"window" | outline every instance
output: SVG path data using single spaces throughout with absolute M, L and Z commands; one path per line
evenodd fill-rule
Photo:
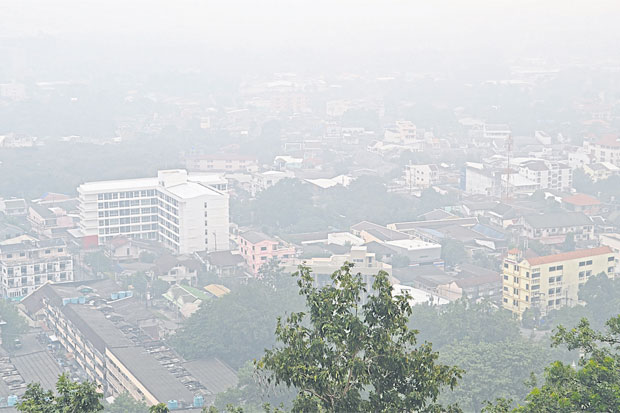
M 503 290 L 507 292 L 508 291 L 508 287 L 504 286 L 503 289 Z
M 586 263 L 586 265 L 592 265 L 592 260 L 588 260 Z
M 514 281 L 513 279 L 514 283 L 518 284 L 519 280 L 517 277 L 513 277 Z
M 503 298 L 503 302 L 506 303 L 508 302 L 508 299 L 507 298 Z
M 554 266 L 550 267 L 549 266 L 549 271 L 552 272 L 556 271 L 556 267 Z
M 561 282 L 563 277 L 561 276 L 557 276 L 556 278 L 556 282 Z
M 261 247 L 261 251 L 266 251 L 267 249 L 267 247 Z
M 540 277 L 540 273 L 539 272 L 537 273 L 532 273 L 532 277 L 533 279 L 538 278 Z
M 50 254 L 51 250 L 48 249 L 47 251 L 46 249 L 44 253 L 46 254 Z
M 613 273 L 614 271 L 614 267 L 608 267 L 608 268 L 607 272 L 609 273 Z
M 579 262 L 579 266 L 581 267 L 586 265 L 585 261 L 581 262 Z
M 549 300 L 548 302 L 548 306 L 553 306 L 554 304 L 554 300 Z
M 555 289 L 554 288 L 550 288 L 548 291 L 549 296 L 550 295 L 553 295 L 555 293 Z
M 8 254 L 6 255 L 7 259 L 8 259 L 12 258 L 12 254 Z
M 519 293 L 519 292 L 517 288 L 513 288 L 513 293 L 514 295 L 518 295 Z
M 510 266 L 506 263 L 504 263 L 504 268 L 508 268 Z
M 581 279 L 585 277 L 585 273 L 586 272 L 582 271 L 580 272 L 579 273 L 579 278 Z
M 592 272 L 593 271 L 589 270 L 587 271 L 586 272 L 586 277 L 590 277 L 592 273 Z
M 549 279 L 549 283 L 554 283 L 555 281 L 555 277 L 550 277 Z
M 609 256 L 611 257 L 608 257 L 608 262 L 614 261 L 615 258 L 613 256 Z
M 563 265 L 560 265 L 556 267 L 556 270 L 559 271 L 563 270 Z
M 508 280 L 509 279 L 508 275 L 504 275 L 504 280 Z

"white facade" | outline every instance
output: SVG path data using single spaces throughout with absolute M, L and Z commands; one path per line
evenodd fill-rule
M 501 196 L 501 174 L 496 176 L 495 172 L 484 167 L 484 165 L 479 163 L 468 162 L 466 163 L 465 180 L 465 189 L 468 194 L 480 194 L 490 196 Z
M 65 282 L 74 281 L 72 256 L 68 252 L 64 241 L 57 239 L 41 241 L 29 241 L 8 245 L 0 246 L 0 287 L 3 298 L 17 300 L 31 293 L 36 289 L 47 282 Z
M 584 143 L 584 147 L 591 156 L 594 162 L 602 163 L 603 162 L 607 162 L 620 167 L 620 140 L 615 136 L 608 135 L 595 142 L 590 143 L 586 142 Z
M 540 160 L 532 160 L 523 162 L 519 166 L 519 175 L 539 185 L 539 189 L 554 189 L 562 191 L 568 191 L 572 186 L 572 170 L 568 165 L 558 162 L 552 162 Z
M 426 164 L 418 165 L 410 164 L 405 166 L 405 179 L 408 187 L 424 188 L 428 188 L 437 182 L 438 178 L 438 167 L 433 164 Z
M 96 236 L 101 246 L 119 234 L 134 239 L 158 240 L 176 253 L 191 253 L 197 251 L 227 250 L 229 246 L 229 199 L 228 195 L 214 188 L 195 181 L 185 170 L 166 170 L 158 172 L 158 177 L 126 180 L 94 182 L 82 184 L 78 189 L 80 205 L 80 227 L 84 236 Z
M 402 121 L 396 121 L 395 129 L 387 129 L 384 134 L 384 142 L 388 143 L 392 143 L 402 145 L 411 145 L 417 143 L 417 130 L 416 125 L 409 121 L 400 120 Z

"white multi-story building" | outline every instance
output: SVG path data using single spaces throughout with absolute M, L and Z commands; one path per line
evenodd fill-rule
M 437 165 L 431 164 L 422 164 L 420 165 L 410 164 L 405 166 L 405 179 L 408 187 L 424 188 L 428 188 L 438 182 L 438 169 Z
M 19 243 L 4 245 L 0 245 L 0 287 L 3 298 L 17 300 L 29 294 L 39 287 L 47 282 L 66 282 L 73 281 L 73 261 L 71 256 L 68 252 L 64 241 L 59 238 L 39 241 L 27 241 Z
M 594 161 L 600 163 L 607 162 L 620 167 L 620 138 L 614 135 L 607 135 L 594 142 L 585 142 L 584 147 Z
M 572 186 L 572 170 L 568 165 L 560 162 L 553 162 L 541 160 L 529 160 L 523 162 L 518 165 L 520 175 L 529 180 L 538 184 L 540 189 L 554 189 L 562 191 L 568 191 Z
M 176 253 L 184 254 L 199 251 L 227 250 L 229 246 L 229 198 L 227 194 L 203 183 L 201 178 L 194 179 L 184 170 L 160 170 L 157 177 L 124 180 L 92 182 L 83 184 L 78 187 L 80 206 L 80 228 L 85 238 L 89 237 L 102 245 L 119 235 L 134 239 L 142 239 L 157 240 Z

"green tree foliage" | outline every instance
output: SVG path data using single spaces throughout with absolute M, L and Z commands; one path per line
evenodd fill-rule
M 542 372 L 542 368 L 551 358 L 549 350 L 541 345 L 520 338 L 515 340 L 473 343 L 469 341 L 460 342 L 440 348 L 441 362 L 457 366 L 465 371 L 462 379 L 453 391 L 444 393 L 442 399 L 452 403 L 457 403 L 466 411 L 479 412 L 486 400 L 492 400 L 500 396 L 521 401 L 529 392 L 524 382 L 534 373 L 538 374 Z
M 332 284 L 321 288 L 316 288 L 314 278 L 309 268 L 302 266 L 296 274 L 301 295 L 305 296 L 308 312 L 291 313 L 285 320 L 279 317 L 276 332 L 278 346 L 266 352 L 256 366 L 268 375 L 267 381 L 296 387 L 299 392 L 294 402 L 294 411 L 360 412 L 365 411 L 439 411 L 443 408 L 436 401 L 443 387 L 454 387 L 461 374 L 460 369 L 437 363 L 438 355 L 428 342 L 417 346 L 416 331 L 408 329 L 407 322 L 412 310 L 405 296 L 392 297 L 392 288 L 385 272 L 380 272 L 374 279 L 372 290 L 368 295 L 361 275 L 352 273 L 352 264 L 346 264 L 331 276 Z M 447 410 L 456 411 L 452 406 Z
M 149 409 L 149 413 L 168 413 L 171 411 L 165 403 L 158 403 L 158 404 L 150 406 Z
M 27 332 L 28 326 L 24 318 L 20 314 L 15 306 L 11 301 L 5 300 L 0 300 L 0 319 L 4 321 L 6 324 L 2 326 L 1 330 L 3 347 L 9 350 L 15 349 L 15 339 L 19 337 L 20 334 Z
M 420 331 L 419 339 L 430 342 L 440 352 L 440 362 L 461 367 L 465 372 L 454 391 L 442 393 L 440 400 L 447 403 L 457 403 L 466 411 L 479 411 L 484 400 L 492 400 L 501 395 L 517 400 L 523 400 L 529 389 L 523 385 L 524 380 L 528 379 L 531 373 L 542 373 L 543 366 L 561 355 L 554 355 L 544 342 L 535 342 L 521 336 L 518 322 L 512 318 L 509 312 L 499 309 L 490 302 L 485 301 L 477 303 L 460 300 L 442 306 L 420 305 L 414 307 L 410 327 Z
M 300 222 L 308 217 L 320 215 L 313 205 L 311 187 L 303 182 L 293 179 L 284 179 L 273 186 L 259 193 L 251 206 L 252 222 L 261 226 L 273 229 L 278 228 L 285 232 L 294 226 L 300 226 Z
M 595 182 L 580 169 L 576 169 L 573 174 L 573 187 L 579 192 L 590 194 L 603 199 L 604 200 L 618 199 L 620 196 L 620 176 L 613 176 L 607 179 Z
M 105 255 L 102 250 L 90 253 L 85 255 L 83 260 L 84 264 L 90 268 L 94 273 L 102 273 L 113 272 L 114 268 L 112 260 Z
M 461 263 L 464 262 L 467 257 L 467 254 L 465 250 L 464 244 L 460 241 L 452 239 L 447 238 L 442 241 L 441 257 L 445 262 L 447 266 L 452 267 Z
M 104 408 L 100 401 L 104 395 L 98 392 L 95 384 L 91 382 L 84 382 L 80 383 L 71 381 L 67 375 L 63 374 L 58 379 L 56 386 L 56 396 L 52 390 L 44 390 L 39 383 L 29 384 L 27 389 L 17 406 L 17 411 L 28 413 L 92 413 L 100 411 Z
M 149 409 L 145 402 L 136 401 L 132 396 L 127 393 L 123 393 L 116 398 L 113 403 L 106 405 L 104 411 L 107 413 L 147 413 Z
M 231 213 L 235 221 L 241 224 L 251 224 L 271 233 L 291 233 L 308 232 L 333 228 L 347 228 L 363 220 L 368 220 L 382 225 L 390 222 L 411 220 L 419 214 L 419 206 L 422 202 L 435 207 L 447 204 L 450 199 L 431 190 L 424 193 L 420 199 L 389 192 L 384 179 L 374 176 L 361 176 L 346 187 L 339 185 L 326 189 L 320 189 L 294 179 L 285 179 L 258 194 L 255 200 L 251 200 L 248 194 L 241 191 L 231 197 Z
M 250 279 L 246 285 L 237 285 L 228 295 L 203 303 L 200 309 L 189 318 L 175 335 L 171 337 L 170 342 L 183 356 L 192 359 L 211 356 L 219 358 L 236 368 L 240 367 L 247 361 L 259 357 L 265 348 L 272 346 L 275 341 L 273 335 L 277 317 L 283 313 L 301 308 L 303 302 L 298 296 L 292 279 L 278 271 L 271 275 L 265 274 L 264 279 Z
M 249 362 L 239 369 L 237 373 L 239 381 L 236 387 L 217 395 L 214 405 L 217 410 L 225 411 L 228 406 L 238 406 L 243 409 L 243 413 L 265 413 L 264 405 L 267 403 L 272 406 L 289 406 L 296 395 L 295 389 L 284 386 L 276 386 L 268 385 L 260 377 L 257 373 L 252 362 Z
M 518 323 L 512 318 L 509 312 L 498 309 L 489 302 L 485 301 L 477 303 L 460 300 L 438 307 L 426 304 L 415 306 L 413 310 L 413 315 L 410 321 L 410 327 L 420 331 L 420 339 L 432 342 L 435 347 L 439 349 L 446 345 L 466 341 L 476 344 L 481 343 L 490 343 L 517 340 L 520 336 Z
M 562 248 L 561 246 L 562 251 L 567 252 L 574 251 L 576 248 L 575 238 L 574 233 L 570 232 L 566 234 L 566 236 L 564 241 L 562 244 Z
M 579 350 L 582 355 L 577 367 L 557 361 L 549 365 L 545 371 L 544 381 L 541 386 L 534 387 L 527 396 L 526 403 L 511 410 L 508 400 L 501 400 L 494 405 L 489 405 L 485 412 L 491 413 L 510 412 L 524 413 L 567 412 L 620 412 L 620 315 L 607 320 L 605 333 L 592 329 L 587 319 L 582 319 L 576 327 L 569 330 L 563 326 L 559 326 L 553 338 L 553 346 L 565 345 L 569 350 Z

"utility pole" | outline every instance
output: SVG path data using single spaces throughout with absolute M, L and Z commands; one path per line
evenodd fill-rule
M 507 155 L 506 176 L 505 201 L 511 199 L 511 193 L 510 180 L 512 171 L 510 163 L 513 141 L 511 133 L 507 138 L 505 146 Z

